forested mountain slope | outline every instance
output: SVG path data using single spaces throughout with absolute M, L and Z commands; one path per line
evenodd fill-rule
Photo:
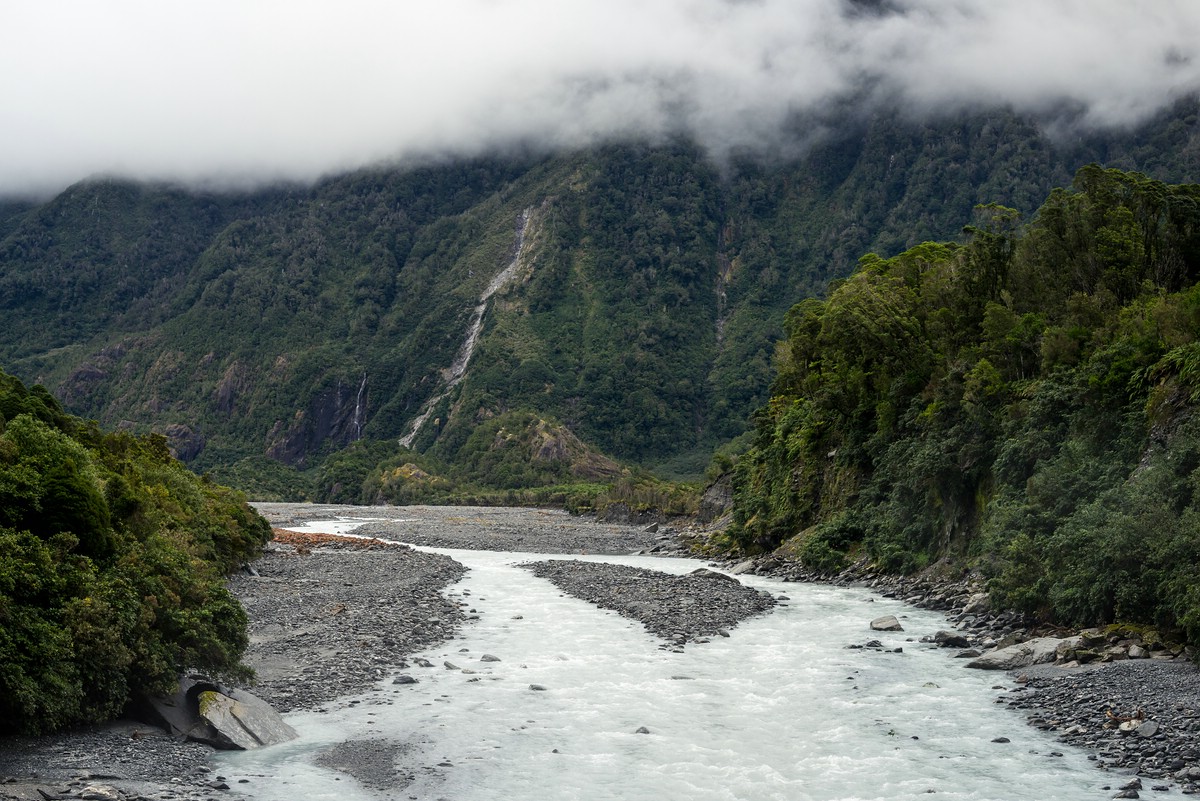
M 428 411 L 412 447 L 453 463 L 479 422 L 516 410 L 548 418 L 610 456 L 645 464 L 702 465 L 712 447 L 742 432 L 752 410 L 764 403 L 784 313 L 798 298 L 822 295 L 829 279 L 847 275 L 862 252 L 894 253 L 928 238 L 954 238 L 977 203 L 999 202 L 1029 213 L 1053 186 L 1067 184 L 1076 167 L 1094 160 L 1178 181 L 1197 174 L 1200 155 L 1196 102 L 1188 101 L 1136 132 L 1050 140 L 1031 122 L 1001 110 L 918 123 L 900 114 L 842 115 L 803 157 L 712 162 L 688 141 L 616 144 L 569 154 L 510 156 L 356 172 L 305 186 L 226 195 L 103 179 L 85 182 L 44 203 L 0 205 L 0 364 L 23 379 L 48 385 L 73 412 L 131 430 L 164 432 L 179 455 L 200 469 L 228 466 L 251 457 L 309 469 L 354 441 L 396 442 Z M 514 278 L 487 301 L 476 348 L 459 384 L 451 370 L 488 282 L 516 260 Z
M 1200 184 L 1175 185 L 1093 165 L 1080 170 L 1071 190 L 1056 189 L 1024 227 L 1007 207 L 984 207 L 964 244 L 923 243 L 889 259 L 867 254 L 853 275 L 835 285 L 826 300 L 806 299 L 789 310 L 771 399 L 757 415 L 753 446 L 736 465 L 733 543 L 751 551 L 786 544 L 813 567 L 833 571 L 860 555 L 888 570 L 910 572 L 944 556 L 983 568 L 1000 603 L 1056 622 L 1090 625 L 1118 620 L 1185 630 L 1191 643 L 1200 642 L 1200 210 Z

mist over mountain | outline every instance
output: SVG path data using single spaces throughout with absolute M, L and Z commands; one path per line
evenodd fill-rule
M 962 0 L 680 0 L 649 4 L 623 0 L 579 0 L 568 9 L 545 0 L 463 0 L 435 4 L 272 2 L 246 4 L 224 0 L 189 8 L 118 0 L 103 4 L 80 4 L 67 14 L 41 3 L 8 3 L 0 13 L 0 69 L 17 79 L 0 86 L 0 195 L 54 192 L 90 175 L 178 181 L 213 187 L 245 187 L 281 179 L 311 181 L 324 175 L 385 162 L 411 163 L 447 155 L 472 157 L 506 148 L 573 149 L 631 137 L 656 142 L 684 133 L 718 161 L 743 152 L 793 159 L 824 138 L 848 106 L 863 114 L 899 111 L 915 122 L 933 122 L 988 108 L 1007 108 L 1065 139 L 1087 132 L 1127 130 L 1200 88 L 1200 7 L 1185 0 L 1138 5 L 1112 0 L 1029 0 L 984 4 Z
M 714 448 L 746 431 L 752 413 L 767 401 L 775 349 L 788 308 L 850 273 L 864 253 L 893 254 L 923 241 L 958 238 L 979 204 L 997 202 L 1031 215 L 1054 186 L 1068 186 L 1077 168 L 1092 161 L 1183 182 L 1200 170 L 1198 101 L 1186 98 L 1136 128 L 1065 139 L 1048 135 L 1037 119 L 1005 110 L 963 113 L 922 123 L 897 110 L 866 115 L 852 107 L 827 116 L 828 132 L 799 157 L 768 160 L 733 155 L 721 166 L 698 141 L 683 137 L 441 161 L 419 167 L 362 169 L 308 184 L 226 193 L 115 179 L 80 182 L 45 203 L 0 204 L 0 308 L 6 320 L 0 364 L 27 382 L 43 382 L 75 413 L 134 431 L 158 431 L 196 469 L 226 469 L 250 459 L 261 468 L 322 469 L 345 448 L 362 442 L 366 470 L 408 453 L 398 443 L 450 464 L 493 464 L 482 454 L 510 448 L 516 430 L 540 438 L 529 453 L 583 453 L 580 447 L 684 476 L 701 472 Z M 362 474 L 336 481 L 356 500 Z M 559 468 L 527 475 L 525 481 L 544 481 Z

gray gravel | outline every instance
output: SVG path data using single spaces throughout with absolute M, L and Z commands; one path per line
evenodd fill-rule
M 728 630 L 747 618 L 770 611 L 777 601 L 768 593 L 743 585 L 735 579 L 719 577 L 710 571 L 679 576 L 647 569 L 604 563 L 573 560 L 549 560 L 521 565 L 540 577 L 546 578 L 567 593 L 640 622 L 652 633 L 666 640 L 663 647 L 682 649 L 687 642 L 704 642 L 714 636 L 728 636 Z
M 1184 793 L 1200 793 L 1200 670 L 1193 664 L 1178 661 L 1130 660 L 1090 667 L 1068 668 L 1041 666 L 1024 670 L 1025 684 L 1002 699 L 1014 708 L 1025 711 L 1032 726 L 1057 733 L 1063 741 L 1089 750 L 1099 767 L 1136 772 L 1150 783 L 1179 785 Z M 1133 718 L 1135 731 L 1121 732 L 1119 721 Z
M 254 565 L 259 576 L 239 575 L 228 584 L 248 612 L 251 645 L 245 661 L 257 672 L 256 693 L 282 711 L 311 707 L 364 689 L 405 663 L 404 657 L 452 637 L 464 615 L 457 604 L 441 596 L 441 590 L 461 577 L 466 568 L 447 557 L 396 546 L 366 551 L 320 548 L 301 556 L 291 547 L 275 547 Z

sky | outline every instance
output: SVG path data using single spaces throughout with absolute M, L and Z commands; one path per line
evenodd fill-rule
M 1047 119 L 1091 127 L 1132 126 L 1181 96 L 1200 91 L 1200 3 L 1196 0 L 686 0 L 425 0 L 0 0 L 0 195 L 52 192 L 96 174 L 227 185 L 312 178 L 379 162 L 448 154 L 467 155 L 515 144 L 570 148 L 620 136 L 690 133 L 718 156 L 733 149 L 772 152 L 838 101 L 894 104 L 918 116 L 1000 104 Z

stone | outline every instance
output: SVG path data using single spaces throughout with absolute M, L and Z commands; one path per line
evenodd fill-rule
M 982 614 L 990 611 L 990 596 L 986 593 L 977 593 L 970 596 L 963 608 L 964 614 Z
M 934 636 L 933 641 L 941 647 L 966 649 L 971 647 L 971 643 L 969 639 L 963 635 L 955 632 L 944 630 L 938 630 Z
M 1150 654 L 1148 650 L 1136 644 L 1132 644 L 1128 648 L 1127 654 L 1129 659 L 1146 659 L 1150 657 Z
M 640 734 L 650 734 L 650 730 L 645 726 L 641 726 L 634 732 Z
M 1137 736 L 1144 738 L 1152 738 L 1158 731 L 1161 725 L 1156 721 L 1148 720 L 1143 722 L 1134 730 Z
M 746 560 L 729 569 L 730 575 L 737 575 L 749 572 L 754 568 L 754 560 Z
M 224 693 L 206 689 L 198 695 L 198 711 L 201 718 L 212 727 L 217 736 L 212 744 L 219 748 L 247 750 L 289 741 L 296 738 L 297 734 L 268 703 L 247 692 L 240 690 L 229 690 Z
M 1058 647 L 1068 640 L 1078 641 L 1078 638 L 1067 638 L 1041 637 L 991 651 L 967 663 L 967 668 L 994 670 L 1009 670 L 1056 661 Z
M 485 654 L 481 656 L 480 661 L 485 662 L 501 662 L 500 658 L 490 654 Z
M 721 572 L 712 570 L 707 568 L 701 567 L 691 572 L 690 575 L 695 577 L 702 578 L 718 579 L 740 583 L 735 577 Z
M 533 691 L 545 691 L 548 689 L 544 686 L 539 684 L 530 684 L 529 689 Z
M 396 677 L 395 677 L 392 683 L 395 685 L 409 685 L 418 683 L 418 680 L 412 676 L 407 674 L 402 674 Z
M 902 631 L 904 630 L 897 618 L 893 615 L 886 615 L 872 620 L 870 624 L 871 629 L 877 631 Z
M 122 797 L 118 791 L 111 787 L 100 785 L 88 785 L 80 790 L 77 797 L 86 801 L 119 801 Z

